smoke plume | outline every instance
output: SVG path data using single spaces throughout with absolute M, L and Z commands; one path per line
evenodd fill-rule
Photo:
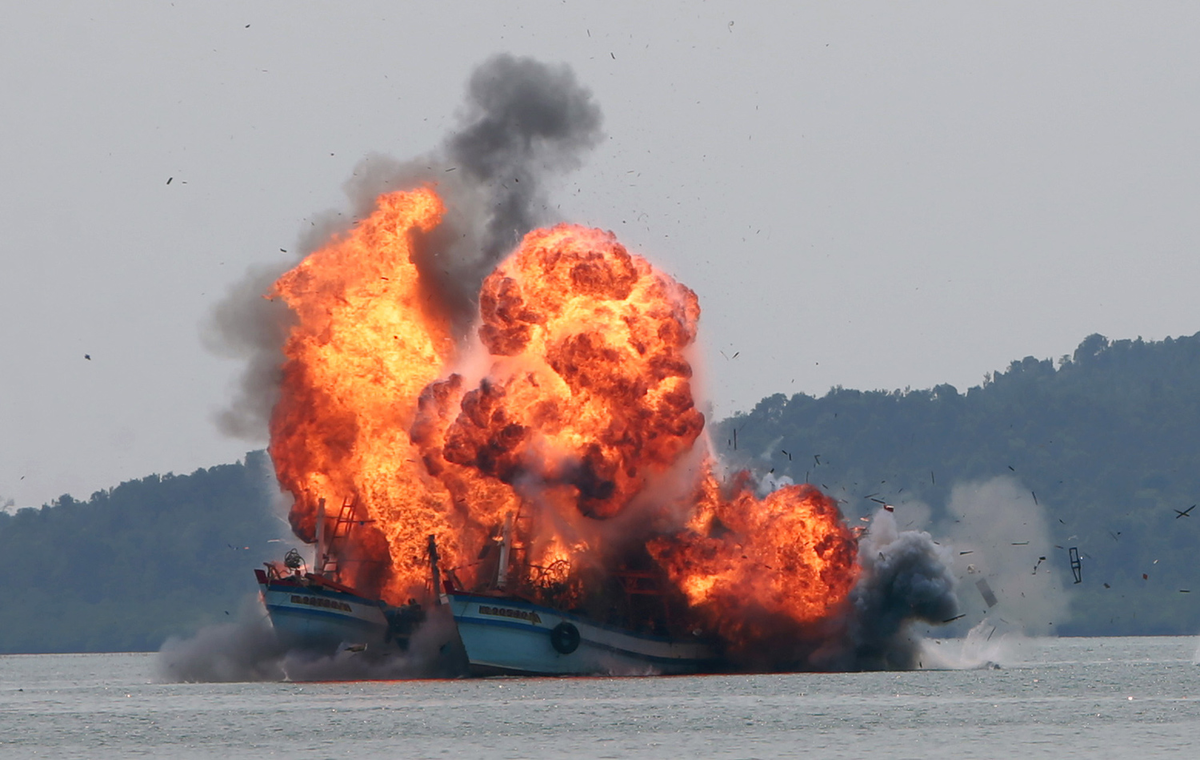
M 953 560 L 949 549 L 936 543 L 930 534 L 923 531 L 899 531 L 893 514 L 881 509 L 872 518 L 870 531 L 860 539 L 859 556 L 862 575 L 851 596 L 853 607 L 850 625 L 854 669 L 910 669 L 917 666 L 921 638 L 912 631 L 913 624 L 920 622 L 939 624 L 957 615 L 958 605 L 952 568 Z
M 271 267 L 252 268 L 215 308 L 203 335 L 204 344 L 216 353 L 245 360 L 246 366 L 230 406 L 218 413 L 217 426 L 226 434 L 254 441 L 266 440 L 268 421 L 278 397 L 283 342 L 291 319 L 285 305 L 264 299 L 277 278 L 305 256 L 349 229 L 355 218 L 366 217 L 380 193 L 434 184 L 447 202 L 448 214 L 436 230 L 417 236 L 414 260 L 429 296 L 462 336 L 475 317 L 479 288 L 484 278 L 527 231 L 554 220 L 545 196 L 547 182 L 558 174 L 579 167 L 585 154 L 602 138 L 602 115 L 589 90 L 579 84 L 569 66 L 547 64 L 502 53 L 479 65 L 469 80 L 464 108 L 454 129 L 431 154 L 403 162 L 377 153 L 363 158 L 345 187 L 355 215 L 327 213 L 316 219 L 296 250 L 297 255 Z
M 235 622 L 204 627 L 191 638 L 170 638 L 160 648 L 156 662 L 157 677 L 164 682 L 332 681 L 454 677 L 465 673 L 465 662 L 456 638 L 452 619 L 446 608 L 435 608 L 414 633 L 405 652 L 391 652 L 381 655 L 367 650 L 359 652 L 344 650 L 330 656 L 299 650 L 288 650 L 281 646 L 258 600 L 251 598 L 243 605 Z

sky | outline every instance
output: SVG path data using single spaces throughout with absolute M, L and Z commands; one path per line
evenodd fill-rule
M 605 139 L 550 195 L 563 219 L 607 229 L 696 291 L 702 307 L 699 372 L 702 407 L 718 420 L 776 392 L 822 395 L 832 387 L 896 390 L 950 383 L 963 390 L 1021 357 L 1058 358 L 1090 334 L 1153 340 L 1200 332 L 1194 283 L 1200 280 L 1200 81 L 1200 5 L 1185 3 L 944 3 L 640 2 L 206 3 L 27 3 L 9 8 L 0 31 L 0 305 L 0 505 L 37 506 L 68 492 L 79 499 L 130 479 L 233 462 L 266 442 L 223 436 L 214 419 L 230 401 L 243 364 L 209 349 L 204 338 L 215 306 L 252 267 L 280 266 L 321 213 L 350 210 L 343 186 L 368 154 L 406 159 L 432 150 L 455 125 L 471 70 L 501 51 L 569 65 L 603 110 Z

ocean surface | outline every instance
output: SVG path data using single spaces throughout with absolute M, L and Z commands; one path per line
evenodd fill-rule
M 1200 668 L 1195 637 L 1156 638 L 1073 638 L 995 642 L 989 656 L 1000 666 L 884 673 L 565 679 L 502 678 L 466 680 L 323 683 L 164 683 L 156 676 L 155 654 L 0 656 L 0 758 L 413 758 L 737 758 L 1010 758 L 1189 758 L 1200 754 Z M 928 644 L 946 663 L 965 656 L 951 640 Z

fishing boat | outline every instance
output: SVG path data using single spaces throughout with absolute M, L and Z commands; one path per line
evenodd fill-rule
M 531 603 L 514 596 L 486 595 L 449 591 L 444 596 L 451 609 L 472 675 L 632 675 L 689 674 L 712 670 L 716 659 L 715 650 L 705 642 L 684 640 L 632 631 L 591 621 L 563 611 Z
M 406 649 L 409 636 L 425 616 L 420 604 L 414 600 L 405 605 L 397 607 L 367 596 L 340 582 L 335 547 L 338 542 L 345 540 L 356 521 L 354 501 L 346 501 L 329 530 L 323 499 L 318 506 L 316 560 L 313 571 L 309 571 L 301 555 L 294 549 L 289 551 L 282 562 L 274 561 L 264 563 L 265 569 L 254 570 L 263 602 L 278 640 L 287 649 L 332 654 L 340 650 L 386 652 Z
M 687 674 L 712 671 L 717 663 L 717 650 L 696 631 L 679 632 L 667 625 L 668 609 L 652 573 L 628 571 L 613 574 L 627 598 L 639 598 L 662 601 L 660 615 L 640 618 L 645 624 L 635 628 L 618 616 L 611 623 L 577 611 L 569 611 L 531 599 L 528 566 L 524 566 L 516 581 L 511 583 L 512 519 L 506 521 L 499 547 L 495 581 L 475 590 L 462 589 L 452 570 L 443 581 L 437 565 L 437 550 L 431 535 L 429 549 L 434 587 L 441 589 L 440 601 L 450 607 L 472 676 L 517 675 L 550 676 Z M 657 606 L 653 600 L 643 610 Z

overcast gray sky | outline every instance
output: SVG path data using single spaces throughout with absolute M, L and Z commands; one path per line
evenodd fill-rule
M 38 505 L 68 491 L 80 499 L 130 478 L 232 462 L 259 443 L 222 437 L 212 419 L 229 398 L 241 364 L 206 351 L 200 337 L 210 311 L 249 266 L 281 262 L 320 211 L 348 209 L 342 186 L 359 160 L 375 151 L 404 159 L 435 148 L 453 125 L 468 74 L 488 55 L 505 51 L 569 64 L 603 109 L 608 139 L 552 195 L 568 220 L 607 228 L 699 293 L 706 397 L 719 418 L 777 392 L 822 394 L 834 385 L 867 389 L 925 388 L 947 381 L 964 390 L 1017 357 L 1066 355 L 1089 333 L 1154 339 L 1196 332 L 1200 182 L 1200 5 L 1192 3 L 648 3 L 623 1 L 598 3 L 242 3 L 224 2 L 26 3 L 7 8 L 0 34 L 3 110 L 0 140 L 0 504 Z

